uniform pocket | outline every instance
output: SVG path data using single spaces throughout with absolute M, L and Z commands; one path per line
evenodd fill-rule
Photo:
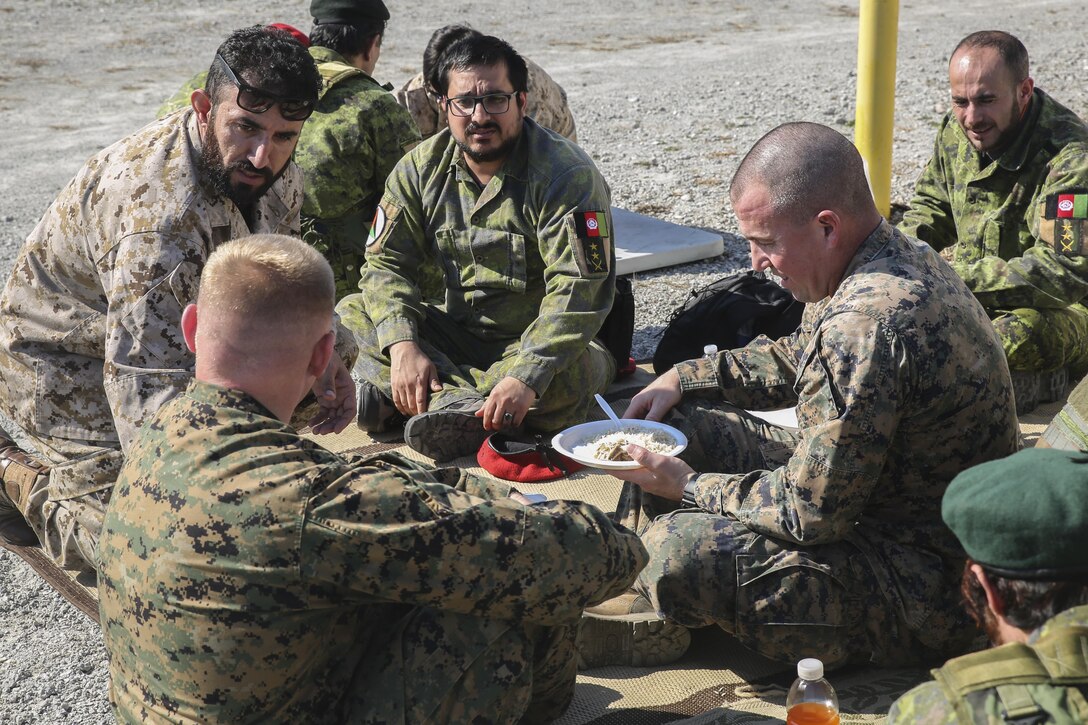
M 475 228 L 466 230 L 441 229 L 435 234 L 448 279 L 461 289 L 476 288 L 497 288 L 522 293 L 526 290 L 526 269 L 525 236 L 513 233 L 486 229 Z
M 63 438 L 117 443 L 118 438 L 109 404 L 102 387 L 104 360 L 79 355 L 53 354 L 47 360 L 34 360 L 34 425 L 36 433 Z
M 743 554 L 736 557 L 737 578 L 736 605 L 737 629 L 735 633 L 742 643 L 773 658 L 788 661 L 807 655 L 819 655 L 826 665 L 846 660 L 848 653 L 851 596 L 846 587 L 833 573 L 830 565 L 812 559 L 806 552 L 790 550 L 767 555 Z
M 799 429 L 805 429 L 829 421 L 838 419 L 842 415 L 844 407 L 831 385 L 832 374 L 820 352 L 818 344 L 812 344 L 812 351 L 803 362 L 798 374 L 795 390 L 798 396 L 797 416 Z

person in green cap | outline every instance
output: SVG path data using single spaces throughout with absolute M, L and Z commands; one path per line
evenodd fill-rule
M 337 284 L 337 300 L 357 291 L 367 235 L 387 176 L 403 155 L 420 141 L 420 135 L 410 114 L 394 100 L 391 85 L 381 85 L 372 77 L 380 55 L 385 28 L 390 15 L 382 0 L 312 0 L 310 7 L 313 23 L 309 38 L 309 52 L 316 63 L 323 83 L 319 102 L 299 138 L 294 159 L 304 173 L 304 199 L 302 209 L 302 238 L 322 252 L 333 268 Z M 189 105 L 187 91 L 199 80 L 194 78 L 159 111 L 160 115 Z
M 1088 452 L 1033 448 L 968 469 L 953 480 L 942 499 L 942 517 L 968 554 L 961 585 L 967 611 L 997 647 L 951 660 L 933 672 L 934 680 L 910 690 L 891 707 L 889 723 L 1075 723 L 1088 721 L 1088 523 Z

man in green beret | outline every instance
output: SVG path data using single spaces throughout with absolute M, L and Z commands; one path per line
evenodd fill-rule
M 1088 453 L 1034 448 L 968 469 L 951 482 L 943 498 L 942 517 L 968 553 L 961 587 L 968 612 L 997 647 L 951 660 L 933 672 L 935 681 L 918 686 L 899 699 L 888 714 L 890 723 L 1088 722 L 1088 578 Z
M 385 29 L 390 14 L 382 0 L 312 0 L 310 10 L 314 23 L 309 36 L 309 50 L 323 79 L 320 100 L 299 138 L 294 159 L 304 173 L 304 198 L 302 210 L 302 238 L 323 253 L 336 275 L 338 299 L 357 291 L 366 239 L 386 178 L 403 154 L 419 143 L 420 135 L 409 113 L 395 101 L 391 85 L 381 85 L 372 77 L 379 58 Z M 178 100 L 184 89 L 160 110 L 160 115 L 188 104 L 188 94 Z

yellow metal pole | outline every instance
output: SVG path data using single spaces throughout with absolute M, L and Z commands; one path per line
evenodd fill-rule
M 890 214 L 891 161 L 892 153 L 899 2 L 895 0 L 860 0 L 856 112 L 855 121 L 855 144 L 867 164 L 872 188 L 878 210 L 886 217 Z

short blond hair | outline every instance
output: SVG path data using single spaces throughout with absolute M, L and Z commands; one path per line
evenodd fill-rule
M 335 285 L 332 270 L 322 255 L 312 247 L 298 239 L 277 234 L 262 234 L 245 237 L 225 243 L 212 251 L 202 272 L 198 296 L 198 307 L 215 315 L 227 314 L 242 326 L 254 330 L 284 328 L 314 324 L 315 320 L 327 317 L 331 320 L 335 303 Z

